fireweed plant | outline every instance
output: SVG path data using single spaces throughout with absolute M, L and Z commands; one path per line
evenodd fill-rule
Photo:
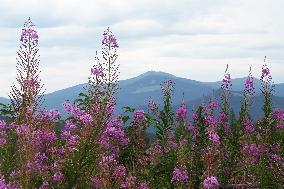
M 84 93 L 80 93 L 78 99 L 73 102 L 63 102 L 63 109 L 70 115 L 66 120 L 62 120 L 59 112 L 55 109 L 49 110 L 41 109 L 42 95 L 42 86 L 40 78 L 38 48 L 39 36 L 30 18 L 23 27 L 20 39 L 20 48 L 17 53 L 17 84 L 12 86 L 10 105 L 2 105 L 0 124 L 0 188 L 15 189 L 22 189 L 36 188 L 42 189 L 57 188 L 97 188 L 105 189 L 114 188 L 137 189 L 162 188 L 202 188 L 206 189 L 229 188 L 283 188 L 284 184 L 284 111 L 278 108 L 274 109 L 272 101 L 274 87 L 270 71 L 265 61 L 261 71 L 262 95 L 264 100 L 263 107 L 263 117 L 256 121 L 251 118 L 250 111 L 255 94 L 254 80 L 250 70 L 244 85 L 243 98 L 239 116 L 235 116 L 230 106 L 230 100 L 232 80 L 227 66 L 220 88 L 221 101 L 213 99 L 189 112 L 187 101 L 183 100 L 178 108 L 174 108 L 171 100 L 174 90 L 174 84 L 172 80 L 167 80 L 162 84 L 163 104 L 158 106 L 152 99 L 149 103 L 149 110 L 136 109 L 125 107 L 125 113 L 118 115 L 114 113 L 118 88 L 119 66 L 116 62 L 119 47 L 117 39 L 109 28 L 104 32 L 101 40 L 102 50 L 95 55 L 95 63 L 90 70 L 90 76 Z M 154 127 L 156 131 L 155 136 L 151 138 L 147 132 L 147 127 Z M 59 119 L 63 124 L 58 128 Z

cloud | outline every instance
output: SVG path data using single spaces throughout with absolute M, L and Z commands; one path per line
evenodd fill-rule
M 280 0 L 241 0 L 237 1 L 229 0 L 175 0 L 147 0 L 143 1 L 127 0 L 106 1 L 102 0 L 52 0 L 48 1 L 40 0 L 0 0 L 0 87 L 1 85 L 0 96 L 7 96 L 10 84 L 15 80 L 16 52 L 18 48 L 20 32 L 24 21 L 30 16 L 37 27 L 40 38 L 39 46 L 42 72 L 41 77 L 46 87 L 48 92 L 85 82 L 88 76 L 96 50 L 100 50 L 101 35 L 108 26 L 117 37 L 120 46 L 118 62 L 120 66 L 121 74 L 120 78 L 124 79 L 132 77 L 149 70 L 165 71 L 183 77 L 204 81 L 213 81 L 221 79 L 227 63 L 230 64 L 230 71 L 234 77 L 242 77 L 246 75 L 251 64 L 255 75 L 259 75 L 264 55 L 269 57 L 269 63 L 275 82 L 284 82 L 282 70 L 284 66 L 284 26 L 282 22 L 284 1 Z

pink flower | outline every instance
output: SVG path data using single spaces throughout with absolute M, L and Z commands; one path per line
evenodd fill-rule
M 224 78 L 222 81 L 221 88 L 224 89 L 229 90 L 232 85 L 232 82 L 231 77 L 229 73 L 225 73 Z
M 56 173 L 52 176 L 52 179 L 55 181 L 61 181 L 64 177 L 64 175 L 62 173 L 58 172 Z
M 109 29 L 106 30 L 108 31 L 105 31 L 104 35 L 103 33 L 102 45 L 109 46 L 114 48 L 118 48 L 119 47 L 117 41 L 116 37 L 115 37 Z
M 38 82 L 36 80 L 32 79 L 28 80 L 27 79 L 23 80 L 23 83 L 24 87 L 33 89 L 34 90 L 39 88 L 40 86 Z
M 121 146 L 125 146 L 127 145 L 129 141 L 128 137 L 127 137 L 124 129 L 123 128 L 123 123 L 121 119 L 116 119 L 109 121 L 106 125 L 105 131 L 104 131 L 100 141 L 102 145 L 106 147 L 104 148 L 108 148 L 111 141 L 115 141 Z
M 209 133 L 209 139 L 217 144 L 218 144 L 222 143 L 220 142 L 220 138 L 216 131 L 212 130 L 210 130 Z
M 34 30 L 30 28 L 27 29 L 25 28 L 23 29 L 22 30 L 20 41 L 24 43 L 28 42 L 30 38 L 31 41 L 37 42 L 38 40 L 38 36 L 37 31 Z
M 213 115 L 208 115 L 205 119 L 205 121 L 208 126 L 215 127 L 216 128 L 217 127 L 219 123 L 217 119 L 215 119 Z
M 182 168 L 175 167 L 173 173 L 173 175 L 171 181 L 176 183 L 177 185 L 179 184 L 188 182 L 188 178 L 189 179 L 187 171 L 185 166 L 180 167 Z
M 114 177 L 121 177 L 126 176 L 126 168 L 122 165 L 120 165 L 116 167 L 115 168 L 113 173 Z
M 253 78 L 251 72 L 251 68 L 248 76 L 245 82 L 245 86 L 244 91 L 245 96 L 249 94 L 249 95 L 253 95 L 255 93 L 254 89 L 255 90 L 253 82 Z
M 122 182 L 121 187 L 122 188 L 134 188 L 135 183 L 137 179 L 135 176 L 131 176 L 131 175 L 127 177 L 125 181 Z
M 103 183 L 101 179 L 102 178 L 95 177 L 91 179 L 91 186 L 96 189 L 101 188 L 101 187 Z
M 276 118 L 276 119 L 280 121 L 284 119 L 284 112 L 281 108 L 277 108 L 273 111 L 275 112 L 273 113 Z
M 41 120 L 44 121 L 42 120 L 47 120 L 60 119 L 61 117 L 61 116 L 58 110 L 54 109 L 49 110 L 51 111 L 43 111 L 38 114 L 40 115 L 37 115 L 37 119 Z
M 270 71 L 268 67 L 264 66 L 262 69 L 262 73 L 261 78 L 263 78 L 269 75 L 270 73 Z
M 179 107 L 176 112 L 176 118 L 179 119 L 185 119 L 187 112 L 187 107 L 186 109 L 185 105 L 183 105 Z
M 39 188 L 40 189 L 49 189 L 50 187 L 49 183 L 46 181 L 45 180 Z
M 214 110 L 217 108 L 218 108 L 218 102 L 215 100 L 211 100 L 213 101 L 210 101 L 209 105 L 209 109 Z
M 253 85 L 253 78 L 248 78 L 245 83 L 245 88 L 249 89 L 250 88 L 254 88 Z
M 242 150 L 242 152 L 250 155 L 255 157 L 259 157 L 261 154 L 262 146 L 261 144 L 257 145 L 259 144 L 251 144 L 244 146 Z
M 94 75 L 96 77 L 103 77 L 104 75 L 102 68 L 91 68 L 91 75 Z
M 187 128 L 190 132 L 194 132 L 195 128 L 196 127 L 190 124 L 186 126 L 188 127 Z
M 69 151 L 71 151 L 72 152 L 77 150 L 76 146 L 78 142 L 80 139 L 81 138 L 77 135 L 74 135 L 72 136 L 68 139 L 67 144 Z
M 6 122 L 4 120 L 0 119 L 0 129 L 6 129 Z
M 65 123 L 64 129 L 69 131 L 73 131 L 76 130 L 77 126 L 73 124 L 70 120 L 67 120 Z
M 210 176 L 206 178 L 203 182 L 203 187 L 206 189 L 215 189 L 219 188 L 219 183 L 216 177 L 214 176 Z
M 280 145 L 273 145 L 271 148 L 272 151 L 277 152 L 280 150 Z
M 250 134 L 251 134 L 255 131 L 252 121 L 250 119 L 246 119 L 244 124 L 245 126 L 245 130 Z
M 88 113 L 86 111 L 82 110 L 78 107 L 69 103 L 70 102 L 64 102 L 63 104 L 63 108 L 65 112 L 68 112 L 72 114 L 77 120 L 86 125 L 91 125 L 91 124 L 93 120 L 92 116 Z
M 63 140 L 67 140 L 70 136 L 71 138 L 71 132 L 67 130 L 64 130 L 63 132 L 62 130 L 61 137 Z
M 149 189 L 150 188 L 148 184 L 146 182 L 142 182 L 142 184 L 141 182 L 138 188 L 139 189 Z
M 276 127 L 278 129 L 284 129 L 284 124 L 277 124 Z
M 223 112 L 219 114 L 219 121 L 222 122 L 226 122 L 228 120 L 228 116 L 224 113 Z
M 284 158 L 283 158 L 280 156 L 276 154 L 272 154 L 271 156 L 270 154 L 270 158 L 275 161 L 282 162 L 284 166 Z
M 6 182 L 5 184 L 5 180 L 3 176 L 1 176 L 0 179 L 0 189 L 6 189 L 7 187 Z
M 173 81 L 169 79 L 170 80 L 165 80 L 164 83 L 167 87 L 171 86 L 173 83 Z
M 108 36 L 106 35 L 104 35 L 102 41 L 103 46 L 104 45 L 108 43 Z
M 158 110 L 156 109 L 158 108 L 156 103 L 152 100 L 150 100 L 148 104 L 149 109 L 152 111 Z
M 17 134 L 20 135 L 24 135 L 28 133 L 29 131 L 30 133 L 30 129 L 28 125 L 22 124 L 23 125 L 19 125 L 16 129 Z
M 144 110 L 135 110 L 134 113 L 134 121 L 136 122 L 140 120 L 146 120 L 146 118 Z
M 195 122 L 198 118 L 198 115 L 195 113 L 192 114 L 192 118 Z

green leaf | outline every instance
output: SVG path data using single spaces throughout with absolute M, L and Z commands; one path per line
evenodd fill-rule
M 128 112 L 134 112 L 135 110 L 135 109 L 128 106 L 122 108 L 126 114 L 127 111 Z
M 81 94 L 80 92 L 78 96 L 85 97 L 86 97 L 87 99 L 88 95 L 81 92 Z
M 123 116 L 122 119 L 122 120 L 124 124 L 131 118 L 128 116 Z
M 5 108 L 7 108 L 7 105 L 2 103 L 0 103 L 0 107 L 1 106 Z
M 147 122 L 148 126 L 149 125 L 153 123 L 153 117 L 148 114 L 146 114 Z
M 13 111 L 6 109 L 2 109 L 0 110 L 1 114 L 5 115 L 9 115 L 13 113 Z

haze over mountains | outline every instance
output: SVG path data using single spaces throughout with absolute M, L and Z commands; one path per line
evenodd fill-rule
M 174 106 L 178 107 L 183 97 L 187 105 L 190 109 L 197 106 L 202 102 L 208 102 L 212 97 L 220 101 L 220 91 L 221 81 L 213 82 L 201 82 L 189 79 L 177 77 L 167 73 L 150 71 L 130 79 L 120 81 L 120 89 L 118 94 L 117 111 L 121 111 L 121 108 L 125 106 L 130 106 L 136 108 L 147 108 L 148 101 L 151 98 L 161 105 L 162 103 L 162 96 L 161 85 L 165 80 L 170 79 L 175 83 L 174 88 L 175 88 L 172 101 Z M 74 101 L 80 92 L 84 92 L 84 88 L 85 84 L 81 84 L 75 86 L 53 92 L 45 95 L 45 99 L 44 106 L 48 109 L 55 108 L 62 111 L 62 104 L 65 100 Z M 242 92 L 244 84 L 246 78 L 237 78 L 232 81 L 233 86 L 232 87 L 231 105 L 235 112 L 239 110 L 242 98 Z M 261 109 L 263 101 L 260 91 L 261 83 L 259 79 L 254 79 L 256 91 L 256 96 L 254 97 L 252 106 L 253 110 L 253 117 L 259 117 L 261 114 Z M 273 99 L 275 107 L 279 107 L 284 108 L 284 83 L 275 85 L 275 95 Z M 8 103 L 10 101 L 6 98 L 0 97 L 0 102 Z

